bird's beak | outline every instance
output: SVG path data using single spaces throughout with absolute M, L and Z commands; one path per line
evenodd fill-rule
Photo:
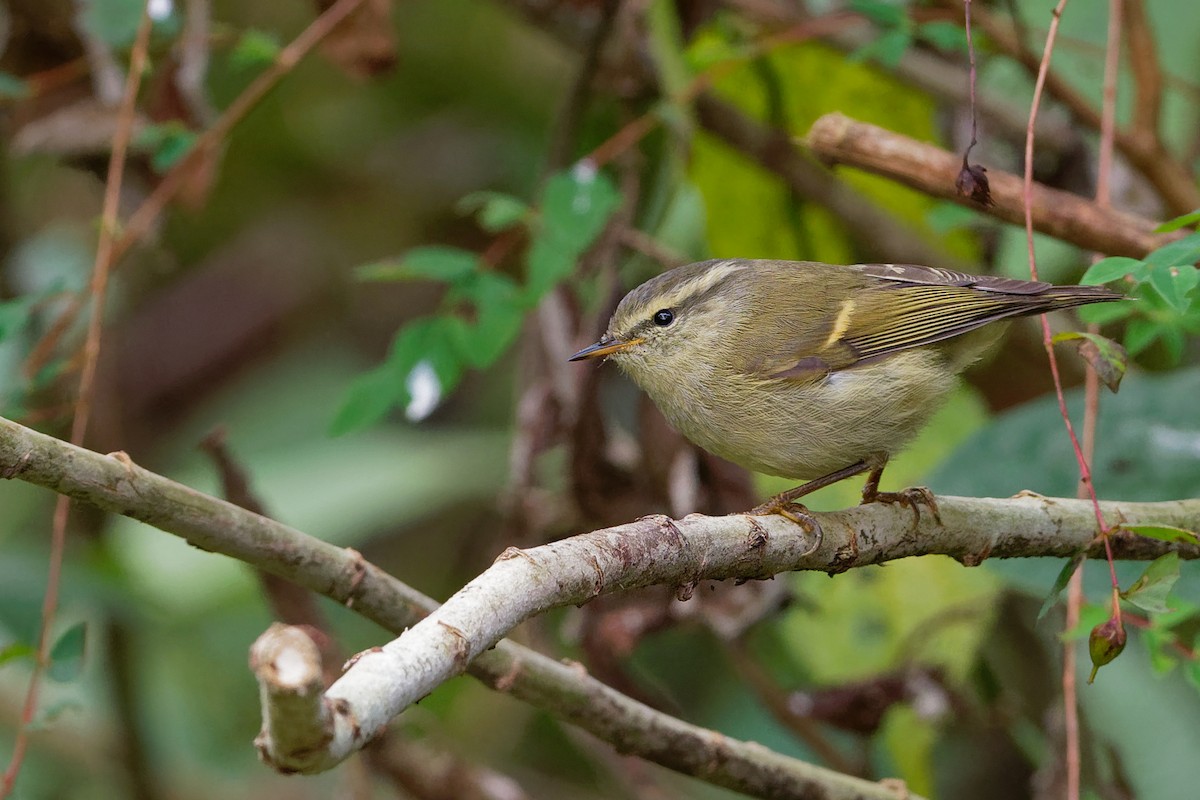
M 570 357 L 569 361 L 577 361 L 603 357 L 642 343 L 644 339 L 638 338 L 622 341 L 606 334 L 596 343 L 581 350 Z

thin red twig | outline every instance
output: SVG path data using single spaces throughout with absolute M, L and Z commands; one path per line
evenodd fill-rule
M 103 327 L 104 309 L 112 259 L 114 236 L 118 223 L 120 191 L 128 147 L 132 134 L 137 97 L 146 63 L 149 39 L 152 26 L 146 1 L 143 9 L 131 55 L 123 96 L 118 112 L 107 176 L 97 247 L 89 293 L 92 299 L 92 312 L 85 343 L 83 363 L 70 439 L 73 444 L 80 445 L 85 437 L 91 414 Z M 47 584 L 43 599 L 41 624 L 35 663 L 28 687 L 11 759 L 0 784 L 0 798 L 8 797 L 14 787 L 28 744 L 29 728 L 33 721 L 42 677 L 49 664 L 52 631 L 58 604 L 59 589 L 69 511 L 69 498 L 59 495 L 53 517 Z

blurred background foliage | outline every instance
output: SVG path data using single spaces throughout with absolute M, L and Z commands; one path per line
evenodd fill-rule
M 613 369 L 561 364 L 563 355 L 593 340 L 619 293 L 669 264 L 727 255 L 850 262 L 892 252 L 899 243 L 864 231 L 837 206 L 782 179 L 779 163 L 740 147 L 709 120 L 738 118 L 799 138 L 822 113 L 839 112 L 960 151 L 970 133 L 964 103 L 921 79 L 936 73 L 967 80 L 958 3 L 812 2 L 373 0 L 316 55 L 302 60 L 197 169 L 164 219 L 120 264 L 110 294 L 91 449 L 125 451 L 139 464 L 207 492 L 221 493 L 220 475 L 196 445 L 218 424 L 268 513 L 306 532 L 352 548 L 430 596 L 445 598 L 503 551 L 657 512 L 738 511 L 785 483 L 746 475 L 682 443 Z M 551 614 L 518 630 L 518 640 L 582 663 L 616 688 L 697 723 L 867 777 L 898 777 L 933 798 L 1062 797 L 1061 612 L 1036 613 L 1063 564 L 1036 558 L 967 569 L 944 558 L 921 558 L 829 577 L 809 573 L 742 587 L 702 586 L 687 604 L 655 591 Z M 45 692 L 18 797 L 477 797 L 447 784 L 434 791 L 351 764 L 321 778 L 282 778 L 258 764 L 251 743 L 260 719 L 245 650 L 273 618 L 253 572 L 137 523 L 75 510 L 59 620 L 61 667 Z M 5 415 L 64 436 L 72 406 L 80 325 L 37 364 L 34 347 L 90 274 L 119 80 L 142 8 L 139 0 L 11 0 L 0 8 L 4 122 L 0 286 L 0 400 Z M 1193 649 L 1200 578 L 1186 562 L 1170 606 L 1081 697 L 1088 797 L 1189 798 L 1200 783 L 1200 701 Z M 157 15 L 121 212 L 126 218 L 215 118 L 326 4 L 167 1 L 151 3 Z M 885 480 L 969 495 L 1074 494 L 1076 471 L 1033 328 L 1016 326 L 1005 347 L 977 369 Z M 730 794 L 615 753 L 544 714 L 460 678 L 403 715 L 395 736 L 509 775 L 532 797 L 722 797 Z M 1174 334 L 1144 339 L 1121 393 L 1102 402 L 1095 482 L 1103 497 L 1160 501 L 1200 494 L 1200 397 L 1194 281 L 1179 290 Z M 11 480 L 0 486 L 0 751 L 9 749 L 38 629 L 51 495 Z M 830 172 L 836 188 L 893 216 L 930 261 L 1025 276 L 1024 232 L 869 174 Z M 1185 164 L 1196 165 L 1200 19 L 1188 0 L 1145 3 L 1166 86 L 1158 131 Z M 983 124 L 976 161 L 1017 172 L 1031 75 L 980 36 L 980 95 L 1000 110 Z M 1036 168 L 1041 181 L 1091 196 L 1096 135 L 1050 102 Z M 1107 16 L 1090 6 L 1066 13 L 1054 70 L 1098 108 Z M 1134 168 L 1117 161 L 1116 205 L 1153 219 L 1179 215 Z M 1078 281 L 1090 254 L 1038 235 L 1041 276 Z M 379 644 L 385 635 L 343 608 L 321 604 L 345 653 Z M 1003 21 L 1016 14 L 1037 51 L 1049 17 L 1040 2 L 982 7 Z M 766 45 L 768 34 L 825 18 L 849 22 Z M 814 496 L 815 509 L 858 502 L 852 481 Z M 609 138 L 648 114 L 643 138 L 614 149 Z M 1105 601 L 1104 569 L 1088 567 L 1089 600 Z M 1133 78 L 1123 70 L 1118 120 L 1130 119 Z M 605 146 L 606 164 L 576 161 Z M 1122 564 L 1123 586 L 1143 568 Z M 200 61 L 199 83 L 179 78 Z M 700 73 L 713 80 L 695 104 Z

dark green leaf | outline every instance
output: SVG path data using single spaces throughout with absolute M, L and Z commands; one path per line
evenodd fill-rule
M 1194 211 L 1177 217 L 1163 223 L 1154 229 L 1154 233 L 1167 233 L 1175 231 L 1185 227 L 1193 226 L 1200 223 L 1200 208 Z
M 1182 360 L 1187 342 L 1186 332 L 1177 324 L 1168 324 L 1160 328 L 1159 337 L 1166 352 L 1169 363 L 1173 366 L 1179 364 Z
M 1074 556 L 1065 563 L 1056 578 L 1051 590 L 1045 598 L 1038 615 L 1037 619 L 1041 620 L 1056 603 L 1061 593 L 1067 586 L 1072 576 L 1086 557 L 1086 553 L 1082 552 Z
M 537 238 L 530 247 L 527 257 L 527 266 L 528 278 L 527 282 L 528 300 L 532 305 L 548 290 L 571 274 L 575 267 L 575 262 L 578 252 L 565 246 L 550 237 Z
M 253 29 L 249 29 L 244 32 L 231 52 L 229 57 L 231 66 L 237 69 L 258 69 L 272 64 L 282 48 L 278 36 L 274 33 Z
M 1081 285 L 1099 285 L 1107 283 L 1123 278 L 1127 275 L 1133 275 L 1136 280 L 1141 280 L 1146 268 L 1144 261 L 1127 257 L 1115 256 L 1099 260 L 1088 269 L 1080 280 Z
M 1120 344 L 1100 335 L 1083 332 L 1065 332 L 1053 336 L 1052 343 L 1075 341 L 1080 355 L 1096 372 L 1100 380 L 1114 393 L 1118 390 L 1120 383 L 1126 372 L 1128 363 L 1128 353 Z
M 427 246 L 415 248 L 407 252 L 401 259 L 379 262 L 358 267 L 355 272 L 357 278 L 364 281 L 399 281 L 423 279 L 457 283 L 467 278 L 481 266 L 478 254 L 463 249 L 446 246 Z
M 460 200 L 457 207 L 461 214 L 477 214 L 480 226 L 490 232 L 502 231 L 523 221 L 530 215 L 530 208 L 525 202 L 513 196 L 497 192 L 479 191 L 468 195 Z
M 1191 531 L 1176 527 L 1164 525 L 1138 524 L 1136 525 L 1122 524 L 1117 526 L 1116 530 L 1125 531 L 1150 538 L 1171 542 L 1181 542 L 1193 544 L 1198 542 L 1197 534 Z
M 80 622 L 67 629 L 58 639 L 51 649 L 49 666 L 46 675 L 57 682 L 68 682 L 76 680 L 82 671 L 86 642 L 86 623 Z
M 1170 610 L 1165 603 L 1170 592 L 1179 577 L 1180 571 L 1178 554 L 1172 552 L 1164 555 L 1151 562 L 1139 578 L 1126 590 L 1120 594 L 1124 599 L 1148 612 L 1155 613 L 1163 613 Z

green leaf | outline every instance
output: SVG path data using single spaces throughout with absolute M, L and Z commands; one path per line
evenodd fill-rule
M 912 31 L 906 27 L 897 27 L 884 33 L 873 41 L 851 53 L 848 57 L 851 62 L 873 60 L 887 67 L 895 67 L 913 43 Z
M 26 295 L 7 301 L 0 301 L 0 341 L 24 328 L 30 318 L 35 299 Z
M 114 48 L 123 48 L 131 45 L 135 38 L 144 5 L 143 0 L 92 0 L 82 4 L 79 18 L 86 30 L 104 43 Z
M 480 258 L 476 253 L 458 248 L 446 246 L 427 246 L 411 249 L 401 259 L 373 263 L 359 267 L 354 271 L 357 278 L 364 281 L 400 281 L 422 279 L 456 283 L 465 279 L 480 268 Z
M 1145 263 L 1137 259 L 1119 256 L 1115 256 L 1102 259 L 1093 264 L 1085 273 L 1079 283 L 1083 285 L 1098 285 L 1107 283 L 1123 278 L 1127 275 L 1133 275 L 1136 280 L 1142 280 L 1146 269 Z
M 522 222 L 530 216 L 531 208 L 523 201 L 510 195 L 488 191 L 473 192 L 462 198 L 455 207 L 459 212 L 465 214 L 476 214 L 481 227 L 490 232 L 499 232 Z
M 1126 372 L 1128 363 L 1128 353 L 1120 344 L 1100 335 L 1083 332 L 1063 332 L 1052 337 L 1052 343 L 1075 341 L 1080 355 L 1096 372 L 1100 380 L 1114 393 L 1118 390 L 1120 383 Z
M 883 0 L 852 0 L 851 9 L 874 22 L 882 27 L 891 28 L 902 24 L 905 20 L 905 9 L 901 5 Z
M 14 641 L 0 648 L 0 666 L 10 661 L 22 659 L 32 659 L 36 657 L 36 649 L 32 646 L 24 642 Z
M 542 234 L 553 238 L 578 253 L 587 249 L 603 229 L 610 215 L 619 205 L 620 195 L 614 184 L 604 173 L 598 172 L 591 166 L 581 163 L 567 172 L 560 172 L 549 178 L 542 196 L 541 208 L 542 218 Z
M 1177 527 L 1164 525 L 1142 524 L 1131 525 L 1127 524 L 1119 524 L 1114 530 L 1127 531 L 1137 535 L 1169 542 L 1180 542 L 1194 544 L 1200 539 L 1195 532 Z
M 1154 229 L 1154 233 L 1167 233 L 1175 231 L 1185 227 L 1193 226 L 1200 223 L 1200 208 L 1194 211 L 1177 217 L 1163 223 Z
M 461 321 L 451 316 L 437 316 L 414 320 L 398 331 L 384 363 L 354 380 L 331 426 L 331 435 L 340 435 L 363 428 L 380 420 L 393 407 L 408 405 L 412 399 L 410 381 L 418 364 L 427 361 L 438 381 L 441 394 L 448 393 L 456 386 L 462 375 L 463 363 L 458 349 Z
M 67 629 L 58 639 L 51 649 L 49 666 L 46 673 L 48 677 L 61 683 L 76 681 L 82 671 L 86 642 L 86 623 L 80 622 Z
M 1179 240 L 1167 244 L 1151 253 L 1146 257 L 1145 262 L 1150 265 L 1167 267 L 1178 266 L 1192 266 L 1200 259 L 1200 233 L 1193 233 Z
M 257 69 L 273 64 L 281 50 L 280 40 L 275 32 L 267 32 L 255 29 L 248 29 L 241 36 L 229 56 L 231 66 L 236 69 Z
M 460 342 L 459 347 L 462 358 L 472 367 L 481 368 L 489 366 L 508 350 L 520 331 L 524 318 L 524 309 L 516 304 L 491 303 L 479 309 L 477 321 L 472 325 L 464 322 L 464 326 L 460 333 Z
M 530 247 L 527 262 L 527 288 L 529 299 L 533 302 L 574 270 L 576 260 L 595 240 L 620 202 L 620 194 L 609 178 L 582 162 L 568 172 L 557 173 L 548 180 L 541 199 L 541 224 Z
M 1159 336 L 1162 329 L 1160 325 L 1148 319 L 1134 319 L 1127 325 L 1124 343 L 1129 355 L 1136 355 L 1151 345 Z
M 1180 288 L 1187 285 L 1187 279 L 1178 282 L 1177 276 L 1187 271 L 1192 273 L 1196 272 L 1194 267 L 1165 267 L 1156 265 L 1150 270 L 1148 282 L 1170 307 L 1177 311 L 1185 311 L 1189 302 Z M 1193 279 L 1191 286 L 1195 284 Z
M 967 48 L 967 42 L 965 30 L 960 24 L 946 20 L 935 20 L 917 26 L 917 36 L 944 51 L 959 52 L 965 52 Z
M 1062 592 L 1068 584 L 1072 576 L 1086 557 L 1086 552 L 1080 552 L 1069 559 L 1063 566 L 1056 578 L 1051 590 L 1044 599 L 1037 617 L 1039 621 L 1053 608 Z
M 139 133 L 136 140 L 137 146 L 151 151 L 151 165 L 157 173 L 164 173 L 181 160 L 193 147 L 198 137 L 196 132 L 187 128 L 183 123 L 177 120 L 145 126 Z
M 355 377 L 347 391 L 341 405 L 330 425 L 329 434 L 336 437 L 371 426 L 384 418 L 393 407 L 409 400 L 404 377 L 397 377 L 385 364 Z
M 22 79 L 7 72 L 0 71 L 0 100 L 19 100 L 27 98 L 30 94 L 30 90 L 27 82 Z
M 1170 610 L 1165 603 L 1170 592 L 1180 575 L 1179 558 L 1178 554 L 1172 552 L 1164 555 L 1151 562 L 1139 578 L 1126 590 L 1120 594 L 1124 599 L 1150 613 L 1164 613 Z
M 1115 302 L 1111 303 L 1095 304 L 1077 308 L 1077 314 L 1084 323 L 1093 323 L 1101 325 L 1123 319 L 1133 314 L 1136 309 L 1136 304 L 1131 302 Z

